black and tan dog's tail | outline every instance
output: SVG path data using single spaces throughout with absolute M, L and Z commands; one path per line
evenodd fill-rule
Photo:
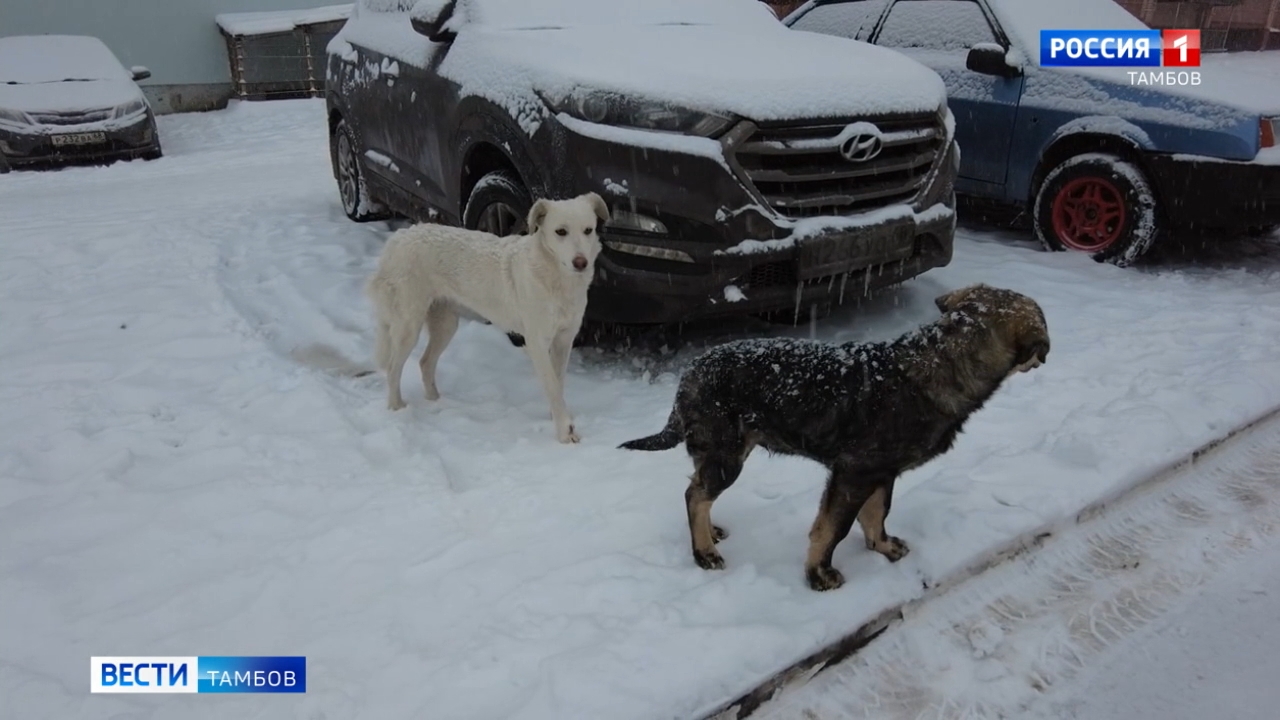
M 673 409 L 664 428 L 657 434 L 629 441 L 622 444 L 618 448 L 631 450 L 652 451 L 667 450 L 675 447 L 684 441 L 682 423 L 676 411 Z

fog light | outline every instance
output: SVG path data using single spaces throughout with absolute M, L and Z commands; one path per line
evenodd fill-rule
M 5 141 L 0 141 L 0 152 L 5 154 L 10 155 L 16 154 L 11 146 Z
M 695 263 L 694 259 L 689 254 L 682 251 L 614 240 L 605 240 L 604 244 L 611 249 L 620 252 L 640 256 L 664 260 L 688 263 Z
M 655 218 L 644 215 L 623 210 L 614 210 L 606 227 L 617 229 L 659 234 L 667 234 L 668 230 L 665 224 Z

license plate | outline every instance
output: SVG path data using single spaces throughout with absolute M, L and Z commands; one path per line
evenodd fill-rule
M 104 132 L 85 132 L 83 133 L 74 133 L 55 135 L 51 137 L 52 144 L 56 147 L 61 147 L 71 145 L 81 145 L 102 143 L 106 141 L 106 136 Z
M 914 223 L 898 223 L 890 226 L 878 226 L 853 230 L 838 234 L 809 239 L 800 243 L 798 277 L 802 280 L 839 274 L 861 268 L 910 258 L 914 250 Z

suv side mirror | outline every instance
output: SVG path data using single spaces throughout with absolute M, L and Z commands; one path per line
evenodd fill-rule
M 433 42 L 442 43 L 451 41 L 457 33 L 444 27 L 452 19 L 456 5 L 456 0 L 418 0 L 410 12 L 410 22 L 413 29 Z
M 152 74 L 150 70 L 143 66 L 135 66 L 131 68 L 132 77 L 134 81 L 141 81 L 150 78 Z
M 971 47 L 966 58 L 966 68 L 977 73 L 1001 77 L 1014 77 L 1020 74 L 1020 69 L 1009 65 L 1006 59 L 1006 49 L 996 43 L 978 43 Z

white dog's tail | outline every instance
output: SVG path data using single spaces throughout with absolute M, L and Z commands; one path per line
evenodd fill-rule
M 375 361 L 378 368 L 385 369 L 389 361 L 390 349 L 390 326 L 380 320 L 376 324 Z
M 385 370 L 390 358 L 390 325 L 386 315 L 389 310 L 390 296 L 393 291 L 391 287 L 382 281 L 375 274 L 366 285 L 366 293 L 375 308 L 375 362 L 378 368 Z

